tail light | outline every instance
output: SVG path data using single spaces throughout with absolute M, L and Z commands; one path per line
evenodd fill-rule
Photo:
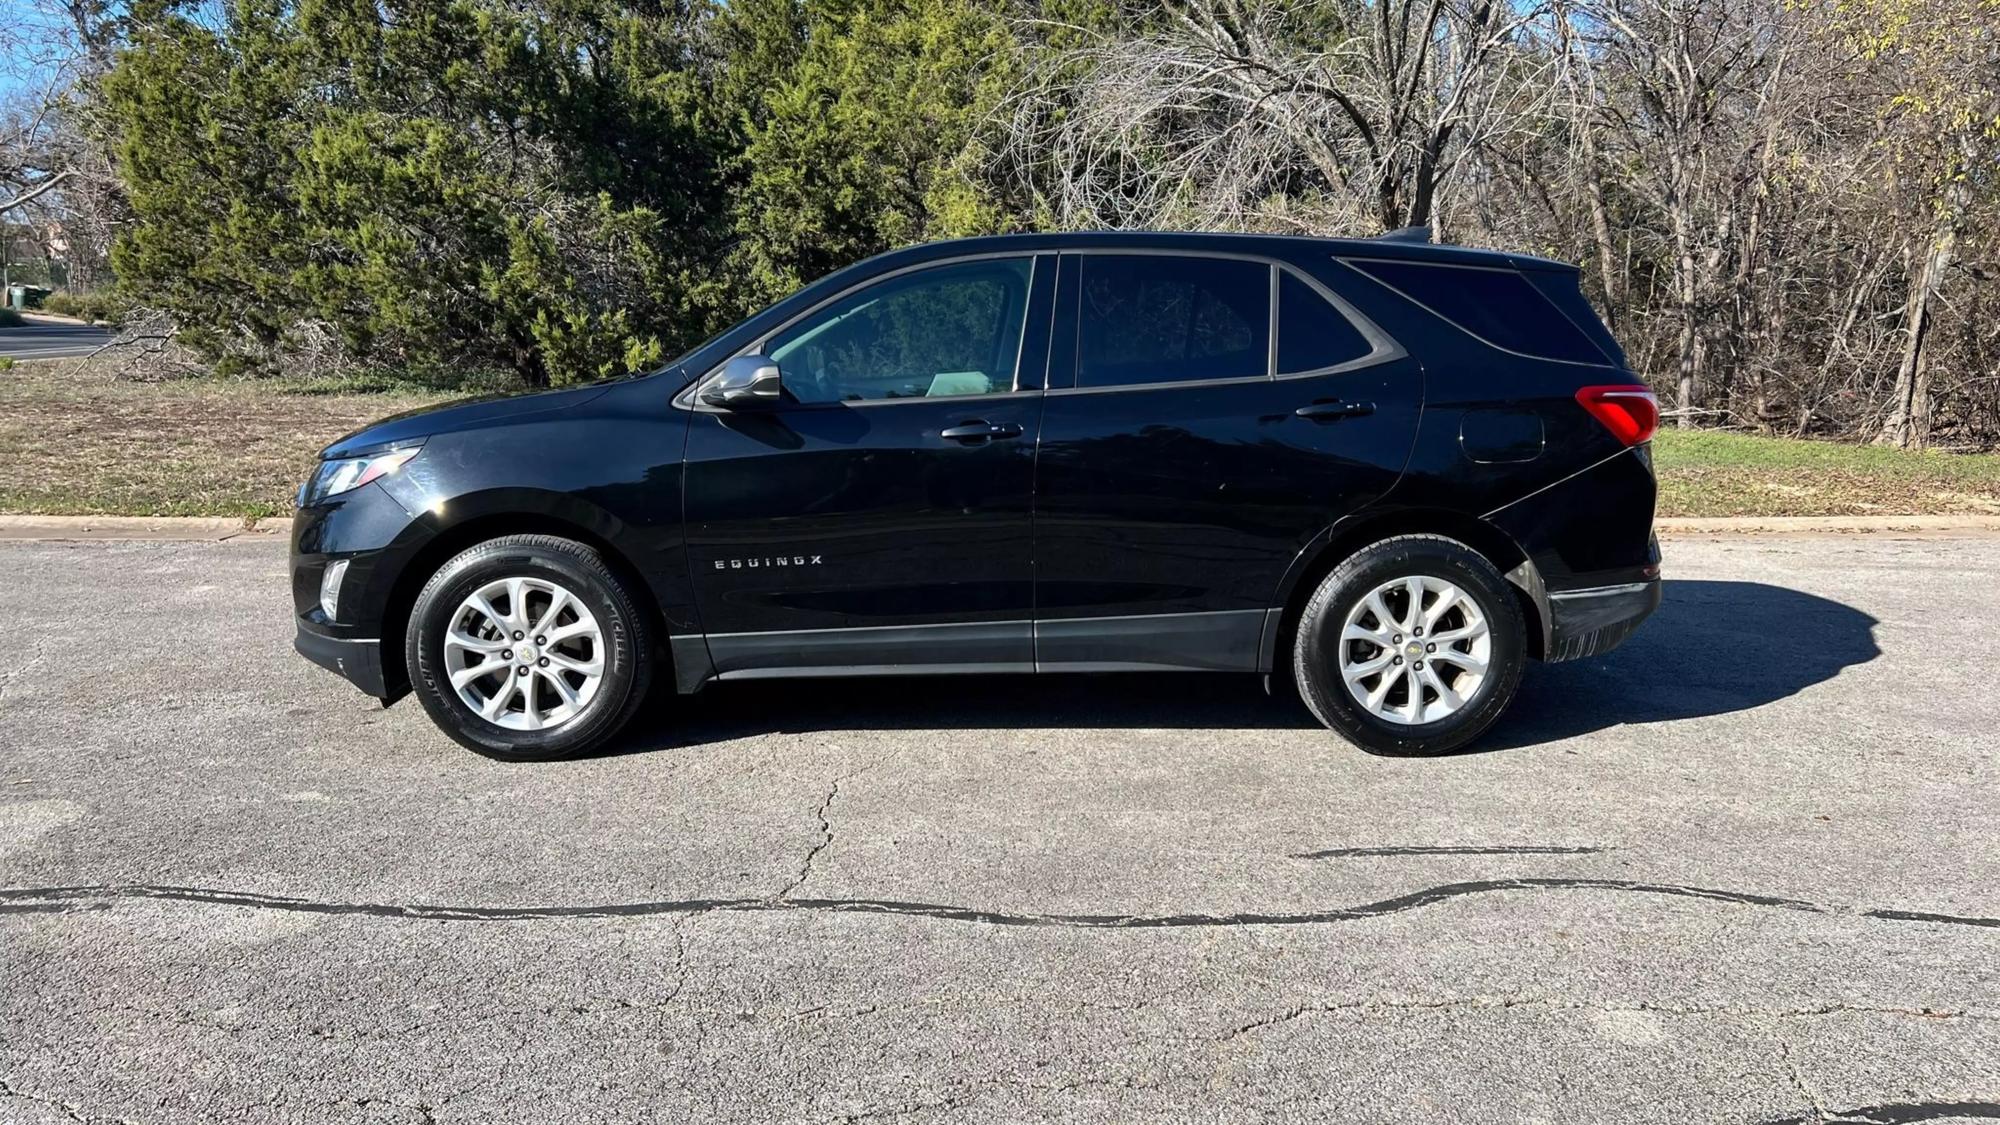
M 1576 401 L 1626 446 L 1641 444 L 1652 438 L 1657 428 L 1659 415 L 1657 399 L 1651 390 L 1641 384 L 1587 386 L 1576 392 Z

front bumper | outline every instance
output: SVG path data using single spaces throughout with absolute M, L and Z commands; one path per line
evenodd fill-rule
M 1549 663 L 1605 654 L 1623 642 L 1659 606 L 1662 596 L 1661 580 L 1654 578 L 1647 581 L 1548 593 L 1550 628 L 1545 658 Z
M 376 638 L 347 638 L 331 636 L 314 630 L 305 619 L 298 621 L 294 644 L 295 651 L 312 662 L 341 676 L 365 693 L 389 703 L 407 693 L 407 686 L 402 685 L 392 688 L 387 684 L 381 656 L 381 641 Z
M 398 648 L 385 650 L 382 637 L 400 638 L 401 626 L 386 619 L 397 580 L 431 531 L 378 481 L 296 512 L 290 562 L 296 630 L 294 648 L 299 654 L 346 679 L 367 694 L 390 703 L 409 692 Z M 320 607 L 320 584 L 326 568 L 337 560 L 348 563 L 339 593 L 338 618 L 330 620 Z

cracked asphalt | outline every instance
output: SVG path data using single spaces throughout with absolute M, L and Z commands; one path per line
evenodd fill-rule
M 1531 669 L 1511 715 L 1478 752 L 1440 760 L 1374 759 L 1338 741 L 1249 679 L 1161 676 L 769 683 L 660 702 L 616 752 L 582 762 L 507 767 L 459 750 L 409 702 L 385 711 L 292 654 L 282 545 L 270 543 L 0 543 L 0 1122 L 1015 1121 L 1911 1122 L 2000 1118 L 2000 813 L 1993 709 L 2000 638 L 2000 537 L 1688 538 L 1668 543 L 1666 605 L 1630 644 L 1596 661 Z

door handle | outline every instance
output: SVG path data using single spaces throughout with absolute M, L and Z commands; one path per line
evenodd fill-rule
M 1350 417 L 1366 416 L 1375 412 L 1376 406 L 1373 402 L 1342 403 L 1336 400 L 1317 402 L 1297 408 L 1293 413 L 1297 416 L 1319 422 L 1328 422 Z
M 941 429 L 939 436 L 946 439 L 970 443 L 1018 437 L 1025 433 L 1022 425 L 1014 422 L 1000 423 L 988 423 L 982 420 L 974 420 Z

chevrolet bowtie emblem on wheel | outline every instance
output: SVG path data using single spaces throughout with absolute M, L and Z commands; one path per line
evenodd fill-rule
M 818 555 L 785 556 L 719 559 L 714 562 L 715 569 L 751 569 L 777 567 L 810 566 L 822 565 L 822 556 Z

